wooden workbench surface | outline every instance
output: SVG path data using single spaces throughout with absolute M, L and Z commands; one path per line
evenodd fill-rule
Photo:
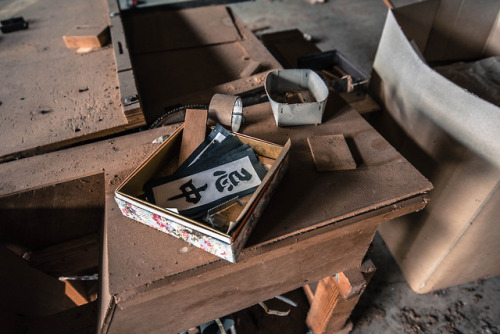
M 29 29 L 0 35 L 0 142 L 0 161 L 52 150 L 83 140 L 116 133 L 130 127 L 142 125 L 140 120 L 135 124 L 130 124 L 121 105 L 117 69 L 112 45 L 86 53 L 80 53 L 66 47 L 62 37 L 76 26 L 108 26 L 110 21 L 107 0 L 74 1 L 54 0 L 32 0 L 20 3 L 14 1 L 0 10 L 0 18 L 5 19 L 13 15 L 23 16 L 29 23 Z
M 194 300 L 216 293 L 227 298 L 238 296 L 237 308 L 243 308 L 255 302 L 292 289 L 312 280 L 359 265 L 378 224 L 385 220 L 420 209 L 425 205 L 425 193 L 431 189 L 431 184 L 382 138 L 364 119 L 338 99 L 330 97 L 322 125 L 284 128 L 277 128 L 268 103 L 245 108 L 244 113 L 247 120 L 242 129 L 244 133 L 278 143 L 283 144 L 289 136 L 292 140 L 289 169 L 252 234 L 237 263 L 231 264 L 182 241 L 122 216 L 113 198 L 113 192 L 120 182 L 158 146 L 150 142 L 161 135 L 172 133 L 178 126 L 161 128 L 8 163 L 0 164 L 0 175 L 10 175 L 0 180 L 0 195 L 11 194 L 92 174 L 104 174 L 106 198 L 101 321 L 113 321 L 111 333 L 139 323 L 134 317 L 155 316 L 151 309 L 157 306 L 163 296 L 177 293 L 176 298 L 183 300 L 182 294 L 204 281 L 216 286 L 222 277 L 233 277 L 239 281 L 243 278 L 237 275 L 254 275 L 256 268 L 269 274 L 270 266 L 288 266 L 291 274 L 280 269 L 269 277 L 246 277 L 236 290 L 228 290 L 227 286 L 218 287 L 222 292 L 208 292 L 198 287 L 206 292 L 188 297 Z M 358 166 L 355 170 L 317 173 L 306 140 L 309 135 L 343 134 L 355 149 L 353 154 Z M 201 306 L 190 305 L 191 310 L 201 312 L 183 316 L 186 322 L 169 320 L 166 328 L 152 322 L 150 329 L 159 328 L 181 330 L 183 324 L 190 326 L 193 319 L 203 319 L 211 314 L 200 310 Z M 228 304 L 220 303 L 215 313 L 232 311 Z M 157 301 L 144 309 L 141 304 Z M 333 253 L 340 246 L 339 255 Z M 307 251 L 319 247 L 315 252 Z
M 230 299 L 236 309 L 246 307 L 250 299 L 272 297 L 276 291 L 284 292 L 289 287 L 296 287 L 308 280 L 328 275 L 323 266 L 330 267 L 331 273 L 343 270 L 361 260 L 377 225 L 384 219 L 368 223 L 376 215 L 388 215 L 385 219 L 414 211 L 424 205 L 421 195 L 431 189 L 430 183 L 390 146 L 364 119 L 338 99 L 330 98 L 323 125 L 286 128 L 276 128 L 269 104 L 263 104 L 245 109 L 244 114 L 247 120 L 241 132 L 284 145 L 288 138 L 292 139 L 289 169 L 251 236 L 237 263 L 231 264 L 185 243 L 133 222 L 126 223 L 118 210 L 107 210 L 106 225 L 108 247 L 109 291 L 118 307 L 126 312 L 116 312 L 110 328 L 112 333 L 133 325 L 132 319 L 154 314 L 154 309 L 162 306 L 162 296 L 173 306 L 178 298 L 188 300 L 177 316 L 190 309 L 196 314 L 196 301 L 203 301 L 209 305 L 211 296 L 223 304 Z M 357 150 L 354 154 L 359 166 L 355 171 L 317 173 L 306 140 L 309 135 L 344 134 Z M 349 235 L 342 242 L 353 243 L 349 250 L 337 240 L 340 254 L 336 259 L 332 252 L 337 245 L 328 244 L 327 239 L 333 240 L 343 234 Z M 181 324 L 169 318 L 167 328 L 160 320 L 147 329 L 181 330 Z M 311 246 L 307 241 L 325 245 L 325 254 L 309 252 Z M 228 286 L 220 276 L 233 276 L 234 286 Z M 188 323 L 197 316 L 183 315 L 186 325 L 197 325 Z M 229 305 L 218 306 L 220 313 L 232 310 Z M 360 233 L 359 245 L 350 237 Z M 273 261 L 282 261 L 272 271 Z M 200 307 L 201 319 L 208 314 Z M 284 272 L 283 266 L 288 267 L 289 272 Z M 219 292 L 205 292 L 213 289 Z

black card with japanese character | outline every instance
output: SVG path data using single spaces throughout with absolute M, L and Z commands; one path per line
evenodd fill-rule
M 205 215 L 208 210 L 232 199 L 242 197 L 253 193 L 257 188 L 266 174 L 266 170 L 260 162 L 252 148 L 248 145 L 243 143 L 237 138 L 218 125 L 209 135 L 206 139 L 171 176 L 152 181 L 147 186 L 150 200 L 157 205 L 170 210 L 176 210 L 181 214 L 191 218 L 196 218 Z

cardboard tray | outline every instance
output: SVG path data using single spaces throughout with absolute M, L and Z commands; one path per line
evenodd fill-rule
M 159 176 L 167 175 L 176 170 L 183 129 L 183 125 L 164 143 L 143 162 L 115 191 L 115 199 L 122 213 L 128 217 L 172 236 L 185 240 L 193 245 L 231 262 L 236 262 L 238 256 L 256 223 L 261 215 L 277 185 L 281 180 L 286 170 L 288 159 L 288 154 L 291 144 L 290 140 L 283 146 L 236 133 L 235 134 L 242 142 L 250 145 L 259 157 L 268 171 L 258 188 L 250 197 L 235 219 L 235 226 L 228 235 L 208 225 L 172 212 L 141 199 L 144 194 L 144 184 L 148 181 Z

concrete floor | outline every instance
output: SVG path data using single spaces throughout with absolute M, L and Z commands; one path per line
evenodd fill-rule
M 371 70 L 371 67 L 385 20 L 387 9 L 381 0 L 328 0 L 322 4 L 311 4 L 305 0 L 258 0 L 230 5 L 234 12 L 246 25 L 258 35 L 283 30 L 296 28 L 311 36 L 321 50 L 325 51 L 336 49 L 342 52 L 355 63 L 367 71 Z
M 256 35 L 296 28 L 311 36 L 319 48 L 324 51 L 336 49 L 340 51 L 352 61 L 360 66 L 366 71 L 370 71 L 385 21 L 387 9 L 382 0 L 324 0 L 326 3 L 311 4 L 307 1 L 315 0 L 255 0 L 230 5 L 234 12 Z M 416 0 L 396 0 L 392 2 L 398 6 L 414 2 Z
M 375 276 L 354 312 L 352 318 L 354 325 L 353 333 L 500 333 L 500 307 L 497 301 L 500 296 L 500 277 L 469 283 L 423 295 L 416 294 L 409 288 L 396 263 L 385 246 L 381 238 L 377 235 L 374 241 L 375 246 L 372 258 L 378 269 Z M 312 37 L 322 51 L 337 49 L 365 70 L 370 72 L 385 20 L 387 9 L 382 0 L 328 0 L 322 4 L 311 4 L 305 0 L 259 0 L 252 2 L 247 2 L 230 5 L 239 18 L 258 35 L 283 30 L 297 28 Z M 396 7 L 416 1 L 414 0 L 393 0 Z

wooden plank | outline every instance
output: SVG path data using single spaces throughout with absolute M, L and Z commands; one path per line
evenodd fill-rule
M 158 52 L 210 45 L 234 42 L 241 38 L 228 11 L 225 6 L 210 6 L 204 7 L 169 11 L 161 10 L 132 13 L 123 17 L 125 28 L 130 27 L 131 29 L 127 32 L 130 42 L 130 48 L 133 54 L 137 54 Z
M 29 29 L 13 34 L 3 36 L 0 52 L 0 79 L 3 83 L 0 89 L 2 117 L 0 124 L 0 162 L 51 151 L 83 141 L 121 132 L 129 125 L 121 107 L 116 70 L 112 48 L 106 47 L 84 54 L 79 54 L 67 48 L 61 39 L 63 35 L 75 25 L 75 17 L 67 13 L 78 13 L 78 25 L 107 26 L 110 22 L 105 2 L 99 0 L 66 2 L 62 0 L 49 0 L 41 2 L 37 0 L 23 10 L 24 17 L 30 17 L 43 24 L 32 24 Z
M 65 288 L 65 292 L 66 296 L 72 300 L 75 305 L 80 306 L 88 303 L 89 301 L 88 297 L 84 291 L 82 286 L 81 281 L 72 281 L 66 280 L 65 282 L 64 280 Z
M 66 33 L 63 37 L 64 42 L 68 48 L 99 48 L 103 46 L 109 42 L 110 38 L 108 26 L 93 26 L 88 25 L 84 26 L 76 26 Z
M 325 277 L 319 281 L 318 286 L 310 307 L 306 321 L 307 325 L 313 330 L 313 333 L 318 334 L 323 333 L 327 323 L 331 317 L 331 313 L 340 297 L 340 291 L 335 288 L 334 277 Z
M 316 168 L 320 172 L 324 171 L 347 170 L 351 170 L 356 168 L 356 163 L 352 155 L 343 134 L 338 135 L 318 136 L 308 137 L 307 139 Z
M 339 333 L 348 332 L 352 325 L 348 320 L 361 295 L 369 282 L 375 271 L 375 267 L 371 260 L 365 260 L 361 266 L 353 269 L 338 273 L 335 277 L 327 277 L 320 280 L 312 298 L 311 307 L 307 316 L 306 322 L 315 334 L 326 333 Z
M 150 124 L 159 117 L 178 105 L 203 104 L 208 104 L 214 93 L 232 94 L 244 86 L 246 91 L 257 87 L 263 81 L 261 73 L 249 77 L 241 78 L 242 74 L 252 61 L 260 63 L 259 71 L 264 72 L 280 67 L 279 63 L 275 60 L 258 39 L 235 18 L 235 22 L 231 21 L 231 26 L 241 34 L 241 38 L 233 42 L 206 45 L 192 35 L 186 43 L 192 43 L 191 47 L 179 48 L 139 54 L 134 54 L 134 64 L 139 91 L 142 101 L 144 110 L 148 110 L 147 120 Z M 189 16 L 187 24 L 201 27 L 203 22 L 206 36 L 212 34 L 216 35 L 218 30 L 213 28 L 211 24 L 204 19 L 197 23 L 197 18 Z M 221 13 L 228 12 L 224 6 L 209 7 L 199 8 L 196 12 L 203 13 L 202 17 L 210 17 L 212 12 Z M 215 36 L 210 38 L 219 38 Z
M 72 240 L 45 248 L 40 250 L 32 251 L 29 260 L 30 265 L 44 272 L 53 276 L 75 276 L 83 273 L 89 270 L 93 269 L 97 271 L 99 263 L 99 254 L 100 242 L 98 234 L 94 234 L 80 238 Z
M 341 298 L 339 298 L 334 308 L 331 312 L 331 316 L 324 329 L 324 333 L 328 333 L 341 332 L 349 324 L 348 320 L 354 308 L 357 304 L 368 282 L 365 278 L 373 276 L 373 266 L 370 270 L 366 277 L 363 272 L 361 272 L 359 268 L 349 270 L 348 272 L 339 273 L 339 280 L 332 282 L 340 292 Z
M 0 208 L 5 209 L 2 214 L 17 208 L 26 208 L 27 201 L 21 201 L 14 199 L 19 196 L 34 197 L 33 206 L 44 198 L 53 203 L 54 211 L 57 203 L 73 194 L 80 200 L 71 201 L 72 205 L 80 204 L 85 207 L 88 203 L 87 211 L 91 208 L 101 208 L 104 204 L 104 195 L 113 193 L 112 189 L 145 159 L 158 146 L 151 141 L 161 136 L 173 133 L 180 125 L 176 125 L 137 133 L 80 146 L 65 150 L 0 164 L 0 174 L 11 176 L 0 180 Z M 52 189 L 55 199 L 45 193 L 37 194 L 37 189 Z M 87 221 L 93 223 L 101 221 L 102 213 Z M 63 185 L 67 182 L 75 182 L 70 188 L 59 188 L 59 184 Z M 51 240 L 45 246 L 64 241 Z M 1 201 L 9 199 L 8 205 L 1 202 Z M 2 231 L 1 236 L 7 233 Z M 40 240 L 40 236 L 34 240 Z M 45 247 L 41 245 L 37 247 Z
M 188 109 L 186 111 L 185 124 L 182 136 L 182 139 L 179 156 L 179 165 L 181 165 L 201 143 L 205 140 L 206 134 L 208 114 L 208 110 L 202 110 Z
M 166 112 L 166 106 L 163 101 L 174 98 L 180 100 L 182 105 L 189 104 L 179 97 L 238 79 L 244 66 L 243 58 L 245 53 L 233 43 L 216 45 L 197 47 L 161 52 L 143 54 L 134 56 L 139 90 L 143 103 L 144 110 L 148 110 L 147 116 L 149 123 Z M 198 104 L 204 103 L 201 99 L 194 102 Z

